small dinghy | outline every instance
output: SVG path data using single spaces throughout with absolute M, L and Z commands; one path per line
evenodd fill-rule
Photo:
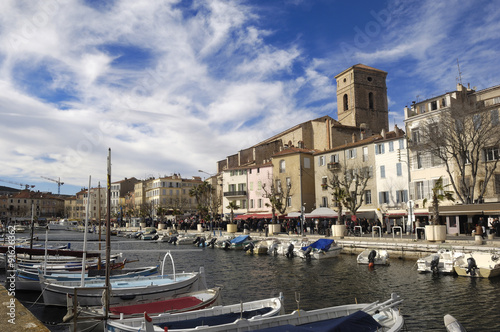
M 375 265 L 388 265 L 390 264 L 389 259 L 389 254 L 387 250 L 367 249 L 360 253 L 357 258 L 357 263 L 359 264 L 363 264 L 370 265 L 371 262 Z

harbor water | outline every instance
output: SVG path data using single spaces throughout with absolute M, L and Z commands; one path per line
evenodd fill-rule
M 230 251 L 208 248 L 196 248 L 190 245 L 176 245 L 144 241 L 112 236 L 112 253 L 121 252 L 130 262 L 127 267 L 157 265 L 167 251 L 171 251 L 177 272 L 193 272 L 204 266 L 208 287 L 222 286 L 222 303 L 231 304 L 277 296 L 282 292 L 287 313 L 298 308 L 307 310 L 352 303 L 367 303 L 389 299 L 391 293 L 397 293 L 404 301 L 401 308 L 408 331 L 446 331 L 443 321 L 444 314 L 452 314 L 469 331 L 500 331 L 500 279 L 479 279 L 417 273 L 415 260 L 405 260 L 391 259 L 391 266 L 377 266 L 373 269 L 357 264 L 355 255 L 341 255 L 333 259 L 305 261 L 299 258 L 290 259 L 265 255 L 248 255 L 238 250 Z M 40 293 L 17 292 L 16 296 L 52 331 L 67 331 L 67 325 L 60 324 L 66 312 L 63 308 L 44 307 Z M 82 249 L 83 234 L 69 231 L 50 231 L 49 243 L 53 245 L 71 243 L 71 249 Z M 98 250 L 97 235 L 89 234 L 88 250 Z M 165 268 L 166 273 L 171 273 L 172 267 L 168 261 Z M 38 233 L 40 241 L 45 237 L 45 233 Z M 101 249 L 106 247 L 102 242 Z M 5 273 L 0 278 L 5 279 Z

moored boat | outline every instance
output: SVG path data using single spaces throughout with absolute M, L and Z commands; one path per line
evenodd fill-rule
M 144 276 L 124 278 L 109 281 L 110 287 L 110 305 L 114 305 L 125 302 L 133 299 L 137 301 L 153 299 L 160 297 L 171 297 L 178 294 L 191 292 L 200 290 L 207 289 L 204 272 L 204 268 L 200 267 L 200 272 L 190 272 L 175 273 L 175 267 L 171 254 L 167 252 L 162 265 L 162 274 L 153 276 Z M 106 281 L 102 280 L 85 281 L 84 285 L 77 281 L 62 281 L 56 282 L 47 280 L 40 274 L 41 289 L 45 289 L 42 293 L 45 305 L 62 306 L 66 306 L 66 294 L 73 294 L 77 288 L 78 303 L 83 306 L 97 306 L 102 304 L 101 300 Z M 173 274 L 164 274 L 164 268 L 166 256 L 170 256 L 172 262 Z
M 464 255 L 462 252 L 455 251 L 446 249 L 441 249 L 437 251 L 437 252 L 417 260 L 417 271 L 423 273 L 427 272 L 447 274 L 455 274 L 454 265 L 457 258 Z
M 372 263 L 375 265 L 389 265 L 390 263 L 389 258 L 389 254 L 386 250 L 372 249 L 367 249 L 360 253 L 357 257 L 357 263 L 360 264 L 365 264 L 370 265 L 368 264 Z
M 473 252 L 464 254 L 456 259 L 454 265 L 454 269 L 456 273 L 460 276 L 464 276 L 478 278 L 491 278 L 495 277 L 500 276 L 500 254 L 492 253 L 475 251 Z
M 149 321 L 146 323 L 144 317 L 113 320 L 107 320 L 107 330 L 115 332 L 146 331 L 187 331 L 196 330 L 202 327 L 212 327 L 216 328 L 219 326 L 232 323 L 241 319 L 257 320 L 282 314 L 284 309 L 281 296 L 262 300 L 241 303 L 223 306 L 216 306 L 206 309 L 174 314 L 162 314 L 152 317 L 147 316 Z
M 351 304 L 308 311 L 302 310 L 286 314 L 269 317 L 240 318 L 229 323 L 211 326 L 203 322 L 195 328 L 188 327 L 176 330 L 168 328 L 168 331 L 209 331 L 213 332 L 228 331 L 366 331 L 395 332 L 404 330 L 404 317 L 400 314 L 398 306 L 402 301 L 396 294 L 392 294 L 390 299 L 382 303 L 376 302 L 369 304 Z M 119 325 L 119 320 L 109 325 L 108 331 L 146 331 L 157 332 L 163 331 L 160 327 L 155 325 L 155 318 L 151 319 L 145 315 L 141 322 L 136 321 L 134 329 L 111 330 Z
M 298 256 L 305 259 L 321 259 L 332 258 L 337 256 L 341 253 L 342 248 L 337 245 L 334 240 L 330 239 L 320 239 L 308 245 L 301 248 L 298 252 Z

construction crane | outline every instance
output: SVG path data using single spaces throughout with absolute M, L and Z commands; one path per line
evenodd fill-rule
M 28 189 L 33 188 L 36 186 L 34 185 L 23 184 L 7 180 L 0 179 L 0 182 L 4 182 L 13 184 L 21 186 L 21 187 L 25 187 L 26 190 L 30 190 Z
M 60 195 L 60 186 L 64 184 L 64 182 L 61 182 L 59 177 L 58 180 L 53 179 L 46 177 L 42 176 L 40 177 L 57 183 L 58 185 L 58 195 Z

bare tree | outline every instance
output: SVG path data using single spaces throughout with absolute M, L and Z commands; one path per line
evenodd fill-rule
M 267 207 L 271 207 L 272 213 L 272 223 L 277 223 L 276 216 L 276 210 L 282 215 L 286 212 L 286 199 L 289 197 L 291 188 L 291 182 L 286 183 L 284 187 L 283 186 L 281 179 L 275 178 L 274 181 L 271 179 L 269 188 L 265 183 L 262 184 L 262 188 L 263 192 L 262 197 L 269 199 L 269 203 L 265 203 Z
M 354 216 L 364 201 L 364 195 L 368 182 L 371 177 L 371 167 L 356 167 L 356 165 L 344 166 L 339 165 L 336 169 L 331 169 L 331 175 L 329 178 L 329 183 L 325 185 L 332 189 L 332 194 L 334 203 L 337 203 L 337 208 L 339 211 L 339 221 L 342 213 L 342 207 L 344 207 L 350 211 Z
M 483 198 L 488 184 L 497 167 L 499 159 L 500 132 L 498 128 L 498 122 L 491 117 L 491 113 L 477 108 L 464 103 L 445 109 L 438 115 L 426 120 L 420 128 L 422 134 L 421 142 L 412 142 L 412 148 L 417 154 L 426 151 L 431 154 L 431 158 L 437 158 L 445 167 L 450 179 L 451 184 L 459 200 L 463 203 L 474 203 L 476 191 L 480 202 Z M 479 184 L 479 179 L 485 181 Z

